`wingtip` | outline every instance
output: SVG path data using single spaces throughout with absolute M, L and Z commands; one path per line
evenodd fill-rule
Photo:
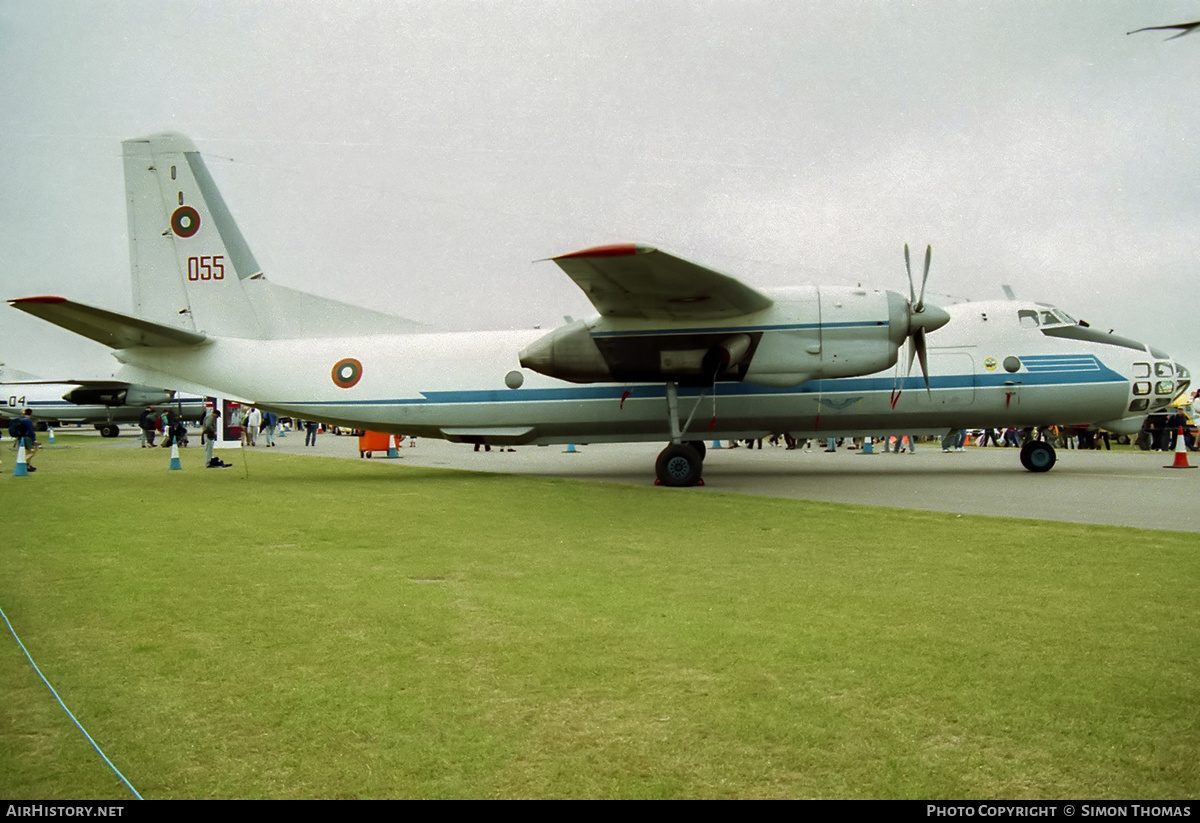
M 614 257 L 629 256 L 656 250 L 649 246 L 631 243 L 619 243 L 592 247 L 556 256 L 548 259 L 555 260 L 574 259 L 596 257 Z
M 19 304 L 59 304 L 68 302 L 66 298 L 59 296 L 44 295 L 40 296 L 33 296 L 22 298 L 9 299 L 8 302 L 15 307 L 19 307 Z

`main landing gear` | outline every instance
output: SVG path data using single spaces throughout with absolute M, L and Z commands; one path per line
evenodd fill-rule
M 1020 452 L 1020 461 L 1023 467 L 1031 472 L 1038 473 L 1049 471 L 1056 463 L 1056 450 L 1047 443 L 1040 441 L 1029 441 L 1022 446 Z
M 690 441 L 686 443 L 669 444 L 659 455 L 656 462 L 656 485 L 682 487 L 705 484 L 701 477 L 705 452 L 704 442 L 699 441 Z
M 696 411 L 695 406 L 683 428 L 679 426 L 677 389 L 675 382 L 667 382 L 666 387 L 666 396 L 668 408 L 668 420 L 671 430 L 672 442 L 659 455 L 656 461 L 656 485 L 683 487 L 705 484 L 701 477 L 706 449 L 704 443 L 698 440 L 683 442 L 682 437 Z M 697 399 L 696 408 L 703 396 L 702 392 L 701 398 Z

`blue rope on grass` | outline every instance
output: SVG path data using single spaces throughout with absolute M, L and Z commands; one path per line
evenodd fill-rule
M 38 675 L 54 696 L 59 704 L 110 768 L 139 800 L 144 799 L 103 752 L 95 741 L 65 704 L 57 692 L 43 674 L 18 636 L 4 611 L 0 607 L 0 614 L 12 635 Z

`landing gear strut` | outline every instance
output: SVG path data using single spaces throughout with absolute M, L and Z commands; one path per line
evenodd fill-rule
M 1049 471 L 1056 463 L 1056 451 L 1052 446 L 1042 441 L 1028 441 L 1021 447 L 1020 458 L 1022 466 L 1031 472 L 1038 473 Z
M 677 388 L 675 382 L 667 382 L 666 389 L 667 409 L 672 441 L 659 455 L 656 461 L 656 485 L 679 487 L 703 485 L 701 477 L 706 449 L 703 441 L 693 441 L 683 442 L 682 437 L 692 419 L 699 404 L 699 399 L 683 428 L 679 426 Z

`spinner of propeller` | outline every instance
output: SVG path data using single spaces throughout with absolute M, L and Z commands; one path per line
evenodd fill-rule
M 926 305 L 924 301 L 925 288 L 929 273 L 931 261 L 931 246 L 927 246 L 922 281 L 919 296 L 915 291 L 911 268 L 909 247 L 905 243 L 904 254 L 910 289 L 910 300 L 908 306 L 908 329 L 906 335 L 909 343 L 908 350 L 908 375 L 911 375 L 914 357 L 919 361 L 927 392 L 930 388 L 926 339 L 926 333 L 937 330 L 949 322 L 950 316 L 943 308 L 931 304 Z

